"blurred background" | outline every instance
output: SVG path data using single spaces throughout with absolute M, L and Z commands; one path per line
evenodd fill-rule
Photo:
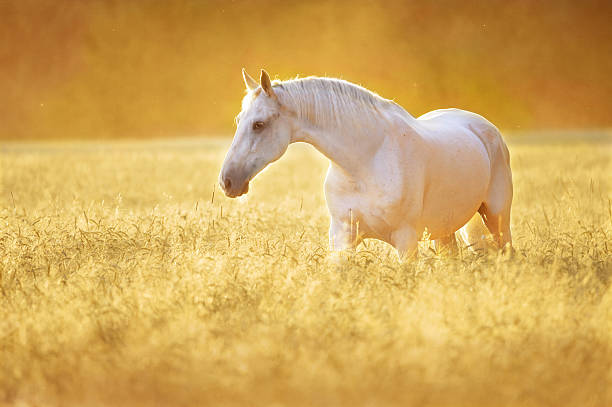
M 361 84 L 387 98 L 394 99 L 415 116 L 436 108 L 459 107 L 481 113 L 503 129 L 598 128 L 612 126 L 612 2 L 605 0 L 567 1 L 497 0 L 427 1 L 228 1 L 0 0 L 0 139 L 85 139 L 175 137 L 232 134 L 244 87 L 239 70 L 244 66 L 255 77 L 262 66 L 279 79 L 316 75 L 340 77 Z

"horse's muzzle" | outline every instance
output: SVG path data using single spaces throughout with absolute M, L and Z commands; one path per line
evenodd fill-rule
M 249 182 L 248 180 L 240 182 L 237 182 L 230 177 L 224 174 L 221 174 L 219 181 L 220 186 L 228 197 L 233 198 L 243 195 L 247 193 L 249 189 Z

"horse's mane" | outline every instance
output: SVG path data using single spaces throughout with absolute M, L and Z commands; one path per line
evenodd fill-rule
M 392 109 L 407 115 L 407 112 L 393 101 L 383 98 L 375 93 L 358 85 L 340 79 L 316 77 L 308 77 L 283 81 L 276 80 L 272 82 L 273 88 L 281 104 L 296 113 L 300 119 L 304 119 L 314 124 L 335 127 L 340 126 L 344 127 L 363 126 L 369 123 L 374 127 L 379 127 L 384 116 L 382 112 Z M 253 99 L 258 95 L 255 89 Z

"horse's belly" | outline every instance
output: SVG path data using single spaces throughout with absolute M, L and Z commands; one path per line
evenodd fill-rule
M 471 146 L 464 144 L 465 151 L 460 151 L 456 154 L 449 154 L 445 157 L 440 156 L 441 160 L 431 167 L 426 179 L 420 228 L 426 228 L 432 239 L 443 237 L 461 228 L 476 212 L 486 197 L 491 174 L 490 165 L 486 151 L 481 144 L 475 144 Z
M 483 200 L 475 198 L 468 201 L 462 202 L 452 208 L 444 207 L 435 207 L 434 205 L 424 208 L 424 213 L 421 222 L 420 229 L 427 232 L 431 239 L 437 239 L 448 236 L 459 229 L 468 222 L 477 211 Z

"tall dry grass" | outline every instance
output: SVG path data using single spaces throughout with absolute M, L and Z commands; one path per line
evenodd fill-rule
M 510 139 L 516 191 L 512 225 L 516 249 L 514 255 L 463 252 L 457 256 L 428 254 L 401 265 L 390 247 L 371 240 L 338 263 L 331 261 L 327 249 L 327 215 L 321 190 L 326 164 L 312 149 L 292 147 L 288 155 L 255 180 L 247 202 L 226 199 L 213 187 L 228 142 L 214 139 L 175 142 L 6 144 L 1 152 L 0 241 L 0 405 L 292 405 L 537 406 L 612 406 L 612 278 L 609 134 L 589 142 L 559 136 Z

